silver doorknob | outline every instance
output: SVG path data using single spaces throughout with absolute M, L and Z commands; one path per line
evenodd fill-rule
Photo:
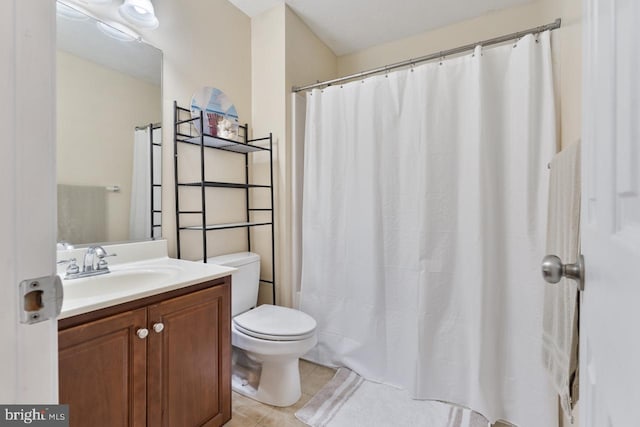
M 148 335 L 149 333 L 148 329 L 144 328 L 141 328 L 136 331 L 136 335 L 141 339 L 145 339 Z
M 153 330 L 157 333 L 158 333 L 162 332 L 164 328 L 164 324 L 162 323 L 155 323 L 153 326 Z
M 543 258 L 541 268 L 543 277 L 548 283 L 555 284 L 559 282 L 563 276 L 564 277 L 577 281 L 578 289 L 582 291 L 584 290 L 584 281 L 585 273 L 583 256 L 579 255 L 575 264 L 563 264 L 560 258 L 555 255 L 548 255 Z

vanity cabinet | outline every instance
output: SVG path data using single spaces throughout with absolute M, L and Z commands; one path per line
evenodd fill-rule
M 221 279 L 123 304 L 59 321 L 59 403 L 70 404 L 70 426 L 141 426 L 221 426 L 231 418 L 230 277 Z

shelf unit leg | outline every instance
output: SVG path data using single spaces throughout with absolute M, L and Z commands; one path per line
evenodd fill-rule
M 206 215 L 206 198 L 205 175 L 205 167 L 204 122 L 204 114 L 202 110 L 200 112 L 200 139 L 201 173 L 201 181 L 200 185 L 201 189 L 202 222 L 202 234 L 203 256 L 203 262 L 207 264 L 207 238 Z
M 179 126 L 178 121 L 179 118 L 177 102 L 174 100 L 174 145 L 174 173 L 175 195 L 175 210 L 176 232 L 176 240 L 177 258 L 181 259 L 180 230 L 179 205 L 179 197 L 178 174 L 178 140 L 177 136 L 179 132 Z
M 273 305 L 276 305 L 276 265 L 275 258 L 276 260 L 275 251 L 275 216 L 274 193 L 273 166 L 273 149 L 272 132 L 269 135 L 269 145 L 270 167 L 270 173 L 271 211 L 272 218 L 271 219 L 271 239 L 272 261 L 272 299 Z

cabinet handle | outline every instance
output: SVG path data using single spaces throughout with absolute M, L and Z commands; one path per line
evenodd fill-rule
M 164 324 L 159 322 L 160 323 L 155 323 L 153 326 L 153 330 L 157 333 L 158 333 L 162 332 L 164 328 Z
M 136 331 L 137 336 L 141 339 L 145 339 L 148 335 L 149 333 L 148 329 L 144 328 L 141 328 Z

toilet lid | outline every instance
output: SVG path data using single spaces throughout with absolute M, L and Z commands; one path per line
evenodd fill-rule
M 248 311 L 233 318 L 233 321 L 236 328 L 247 335 L 266 340 L 285 341 L 301 340 L 310 337 L 315 333 L 316 321 L 310 316 L 298 310 L 278 306 L 268 305 L 262 305 L 252 310 Z

